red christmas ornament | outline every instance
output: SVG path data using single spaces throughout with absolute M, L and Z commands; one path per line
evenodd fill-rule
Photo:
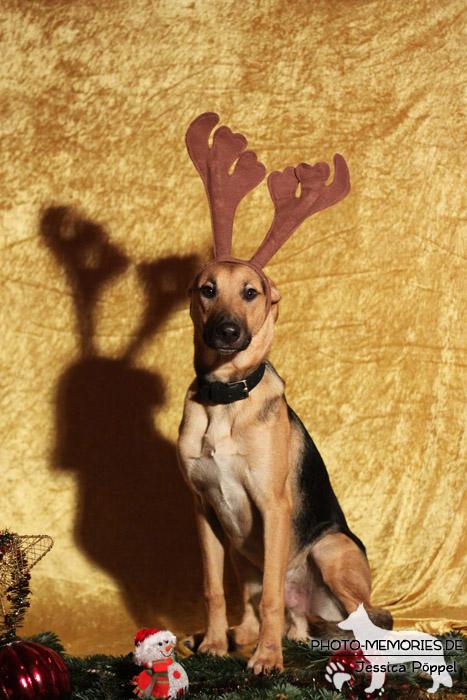
M 0 700 L 69 700 L 71 692 L 70 677 L 69 672 L 62 658 L 54 651 L 38 643 L 17 640 L 0 648 Z
M 369 694 L 364 691 L 371 684 L 371 675 L 365 672 L 365 667 L 370 664 L 378 662 L 374 659 L 367 659 L 360 648 L 355 650 L 350 649 L 334 652 L 330 658 L 326 667 L 326 680 L 339 690 L 343 695 L 351 700 L 364 699 L 373 700 L 377 699 L 382 700 L 386 697 L 385 686 Z

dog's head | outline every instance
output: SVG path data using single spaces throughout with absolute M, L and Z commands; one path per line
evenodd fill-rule
M 197 276 L 189 292 L 191 300 L 190 311 L 194 325 L 197 343 L 221 355 L 227 356 L 246 351 L 252 345 L 256 346 L 259 335 L 266 355 L 272 341 L 272 328 L 278 316 L 278 304 L 280 296 L 273 283 L 246 264 L 231 262 L 214 262 L 203 268 Z
M 328 163 L 320 162 L 312 166 L 302 163 L 295 168 L 290 166 L 269 175 L 268 184 L 275 211 L 272 223 L 262 243 L 249 261 L 242 261 L 232 257 L 232 231 L 236 209 L 243 198 L 263 180 L 267 170 L 252 150 L 246 150 L 247 140 L 242 134 L 234 133 L 226 126 L 217 127 L 210 145 L 210 135 L 220 118 L 217 114 L 208 112 L 197 117 L 190 125 L 186 134 L 186 143 L 190 157 L 204 184 L 210 208 L 214 247 L 214 260 L 201 270 L 191 290 L 191 312 L 199 347 L 204 349 L 209 357 L 209 366 L 223 355 L 238 356 L 249 351 L 252 363 L 264 360 L 272 341 L 272 329 L 277 316 L 277 305 L 280 295 L 261 270 L 305 219 L 316 212 L 336 204 L 348 194 L 350 187 L 348 168 L 343 157 L 336 153 L 334 157 L 334 180 L 327 186 L 330 170 Z M 243 368 L 248 366 L 242 355 Z M 195 355 L 195 364 L 199 363 Z

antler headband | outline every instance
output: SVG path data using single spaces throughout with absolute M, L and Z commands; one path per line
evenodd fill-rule
M 233 224 L 236 210 L 242 198 L 265 178 L 266 169 L 252 150 L 246 150 L 247 140 L 242 134 L 234 133 L 226 126 L 219 127 L 214 133 L 211 148 L 209 144 L 210 134 L 219 121 L 219 115 L 208 112 L 197 117 L 190 125 L 186 134 L 186 142 L 188 153 L 204 184 L 210 208 L 214 246 L 214 260 L 210 263 L 223 261 L 240 262 L 254 268 L 266 282 L 268 293 L 268 308 L 270 303 L 270 287 L 262 269 L 305 219 L 314 213 L 336 204 L 347 196 L 350 190 L 350 180 L 347 165 L 342 155 L 334 154 L 334 178 L 331 184 L 325 185 L 330 173 L 330 166 L 323 161 L 312 166 L 302 163 L 296 167 L 287 167 L 282 171 L 273 171 L 268 178 L 268 186 L 275 210 L 273 221 L 261 245 L 248 262 L 231 257 Z M 295 194 L 300 183 L 300 195 Z

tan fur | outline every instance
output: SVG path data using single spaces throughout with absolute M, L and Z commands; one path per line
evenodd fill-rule
M 259 636 L 257 648 L 248 664 L 256 673 L 273 668 L 283 669 L 281 640 L 284 629 L 284 607 L 286 578 L 288 587 L 288 623 L 290 636 L 306 636 L 306 615 L 326 611 L 340 619 L 362 602 L 369 608 L 370 576 L 366 557 L 349 538 L 340 533 L 328 533 L 307 551 L 300 551 L 291 530 L 291 517 L 299 496 L 294 476 L 300 450 L 300 437 L 289 421 L 283 382 L 272 370 L 267 370 L 262 380 L 246 399 L 227 405 L 218 405 L 199 398 L 196 380 L 188 390 L 178 444 L 179 461 L 184 477 L 194 493 L 204 572 L 204 592 L 208 616 L 207 630 L 199 650 L 224 655 L 228 649 L 226 607 L 223 589 L 224 535 L 229 540 L 234 565 L 241 587 L 245 611 L 241 625 L 234 632 L 236 643 L 249 645 Z M 266 298 L 259 275 L 246 265 L 219 262 L 204 269 L 198 276 L 191 291 L 191 316 L 194 324 L 195 366 L 211 381 L 233 382 L 248 376 L 266 359 L 272 343 L 280 296 L 272 284 L 272 306 L 265 319 Z M 223 314 L 236 317 L 252 337 L 247 349 L 226 355 L 208 346 L 203 339 L 203 331 L 210 320 Z M 317 609 L 304 611 L 300 596 L 311 588 L 318 602 Z M 203 296 L 203 285 L 215 286 L 216 296 L 210 300 Z M 244 291 L 249 285 L 259 293 L 253 301 L 244 300 Z M 298 602 L 295 606 L 294 591 Z

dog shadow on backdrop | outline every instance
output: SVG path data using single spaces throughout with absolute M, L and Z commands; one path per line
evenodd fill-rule
M 125 351 L 117 358 L 97 352 L 94 342 L 97 305 L 105 287 L 126 270 L 130 262 L 123 252 L 111 242 L 102 226 L 80 216 L 69 207 L 59 206 L 46 209 L 41 217 L 40 232 L 43 240 L 66 273 L 76 310 L 79 356 L 61 374 L 56 395 L 57 436 L 54 467 L 76 472 L 78 489 L 75 535 L 78 545 L 91 560 L 114 577 L 123 592 L 128 609 L 140 626 L 158 623 L 158 614 L 168 615 L 173 622 L 183 611 L 179 598 L 189 577 L 201 592 L 200 558 L 192 510 L 192 499 L 178 469 L 174 444 L 157 431 L 157 413 L 165 407 L 164 381 L 157 371 L 137 367 L 135 363 L 142 346 L 160 329 L 161 325 L 186 297 L 186 289 L 197 268 L 197 256 L 169 257 L 137 266 L 138 276 L 145 290 L 146 304 L 140 325 Z M 162 598 L 163 610 L 156 608 Z

